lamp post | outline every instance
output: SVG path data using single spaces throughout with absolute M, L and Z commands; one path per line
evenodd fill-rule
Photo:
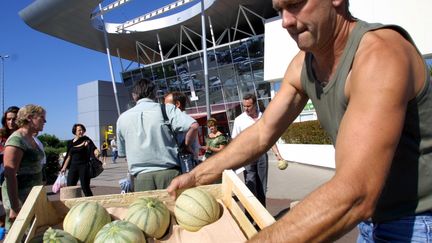
M 6 58 L 9 58 L 9 55 L 0 55 L 1 62 L 2 66 L 2 77 L 0 87 L 1 85 L 1 91 L 2 107 L 2 114 L 4 114 L 4 93 L 5 95 L 4 89 L 5 85 L 4 78 L 4 72 L 5 74 L 4 67 L 4 62 Z

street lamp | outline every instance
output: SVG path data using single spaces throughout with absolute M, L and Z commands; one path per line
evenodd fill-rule
M 4 62 L 6 58 L 9 58 L 9 55 L 0 55 L 1 62 L 2 66 L 2 77 L 0 85 L 1 86 L 1 90 L 2 106 L 2 114 L 4 114 L 4 93 L 5 95 L 4 89 L 5 85 L 4 78 L 4 72 L 5 74 L 4 67 Z

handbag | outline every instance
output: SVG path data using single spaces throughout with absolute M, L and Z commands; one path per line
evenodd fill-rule
M 103 163 L 98 159 L 94 157 L 90 157 L 89 163 L 90 177 L 93 178 L 97 177 L 98 176 L 102 173 L 104 169 L 103 167 Z
M 91 178 L 94 178 L 98 176 L 103 172 L 104 168 L 103 169 L 103 164 L 99 159 L 95 157 L 89 146 L 88 145 L 89 161 L 89 173 Z
M 173 135 L 173 136 L 178 148 L 178 157 L 180 164 L 181 173 L 185 173 L 190 172 L 193 168 L 197 166 L 198 162 L 194 159 L 194 155 L 186 150 L 184 144 L 179 144 L 177 138 L 176 134 L 173 130 L 170 123 L 169 122 L 166 111 L 165 104 L 160 104 L 163 117 L 166 124 Z

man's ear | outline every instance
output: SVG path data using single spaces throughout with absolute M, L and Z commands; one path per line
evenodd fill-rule
M 176 101 L 175 104 L 176 108 L 177 108 L 181 109 L 181 105 L 179 101 Z
M 345 1 L 348 1 L 346 0 L 332 0 L 332 5 L 336 8 L 340 7 L 342 4 L 345 4 Z

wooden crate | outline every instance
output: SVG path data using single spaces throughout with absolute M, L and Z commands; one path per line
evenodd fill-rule
M 165 202 L 170 210 L 173 209 L 175 202 L 168 194 L 165 190 L 160 190 L 122 194 L 118 194 L 68 199 L 61 201 L 50 201 L 47 199 L 46 192 L 43 186 L 36 186 L 31 191 L 20 212 L 5 239 L 5 243 L 26 242 L 32 239 L 38 229 L 60 224 L 70 208 L 77 203 L 84 201 L 96 201 L 106 208 L 126 207 L 132 203 L 136 198 L 144 196 L 152 197 L 156 197 Z M 209 192 L 225 206 L 247 239 L 249 239 L 258 232 L 244 214 L 242 207 L 247 210 L 261 229 L 270 225 L 276 221 L 250 191 L 232 170 L 228 170 L 223 173 L 222 184 L 209 185 L 199 187 Z M 234 195 L 241 202 L 242 208 L 233 197 Z

